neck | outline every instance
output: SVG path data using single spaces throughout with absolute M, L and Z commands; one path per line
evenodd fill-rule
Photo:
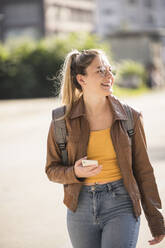
M 87 97 L 87 96 L 83 94 L 84 101 L 85 105 L 85 107 L 87 114 L 94 116 L 92 115 L 98 115 L 106 111 L 109 106 L 108 107 L 107 101 L 108 101 L 106 97 L 107 96 L 103 96 L 99 97 L 93 96 Z

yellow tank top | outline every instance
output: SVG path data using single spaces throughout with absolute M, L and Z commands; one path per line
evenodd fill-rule
M 89 183 L 106 182 L 118 180 L 122 178 L 122 176 L 118 165 L 117 162 L 116 154 L 113 146 L 110 134 L 110 128 L 107 129 L 95 131 L 91 131 L 90 133 L 87 151 L 87 158 L 93 160 L 98 160 L 98 163 L 103 166 L 101 172 L 95 176 L 89 177 L 84 180 L 85 183 Z

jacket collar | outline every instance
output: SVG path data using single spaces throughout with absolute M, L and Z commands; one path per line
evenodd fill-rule
M 108 99 L 112 110 L 114 122 L 116 120 L 127 120 L 127 116 L 125 112 L 121 102 L 113 95 L 110 95 L 106 97 Z M 70 119 L 73 119 L 81 116 L 85 116 L 86 115 L 85 111 L 85 107 L 84 103 L 83 94 L 79 99 L 79 100 L 74 103 L 72 107 L 71 113 L 68 115 L 70 115 Z

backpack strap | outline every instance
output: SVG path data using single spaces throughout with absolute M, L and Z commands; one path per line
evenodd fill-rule
M 66 138 L 67 132 L 65 120 L 66 119 L 56 120 L 61 117 L 65 114 L 66 107 L 64 106 L 62 106 L 57 108 L 52 111 L 52 118 L 55 123 L 54 128 L 55 138 L 58 146 L 61 152 L 63 164 L 66 165 L 68 160 L 68 156 L 66 148 Z M 134 121 L 132 111 L 130 107 L 126 104 L 123 104 L 124 109 L 127 115 L 128 120 L 123 120 L 121 121 L 124 128 L 127 132 L 130 138 L 130 143 L 132 147 L 132 137 L 134 134 L 134 128 L 133 130 L 134 125 Z
M 57 108 L 52 111 L 52 118 L 54 122 L 55 125 L 54 126 L 55 139 L 58 146 L 61 152 L 63 164 L 66 165 L 68 160 L 68 156 L 66 148 L 66 138 L 67 132 L 65 120 L 66 119 L 56 120 L 61 117 L 65 114 L 66 107 L 64 106 L 62 106 Z
M 123 104 L 124 109 L 127 115 L 128 120 L 127 118 L 127 120 L 122 120 L 122 123 L 124 128 L 127 132 L 130 139 L 130 143 L 132 147 L 132 137 L 134 134 L 134 128 L 133 130 L 134 126 L 134 122 L 132 110 L 127 104 Z

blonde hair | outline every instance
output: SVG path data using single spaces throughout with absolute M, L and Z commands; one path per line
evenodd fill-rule
M 66 110 L 65 115 L 61 118 L 63 118 L 67 117 L 70 112 L 72 108 L 73 103 L 79 99 L 83 93 L 82 90 L 81 86 L 78 82 L 76 78 L 77 74 L 87 75 L 86 74 L 86 69 L 92 62 L 97 55 L 101 55 L 105 56 L 104 52 L 102 50 L 94 49 L 90 49 L 88 50 L 84 50 L 80 52 L 77 50 L 73 50 L 69 53 L 67 55 L 64 62 L 62 70 L 62 86 L 61 90 L 62 100 L 62 104 L 66 105 Z

